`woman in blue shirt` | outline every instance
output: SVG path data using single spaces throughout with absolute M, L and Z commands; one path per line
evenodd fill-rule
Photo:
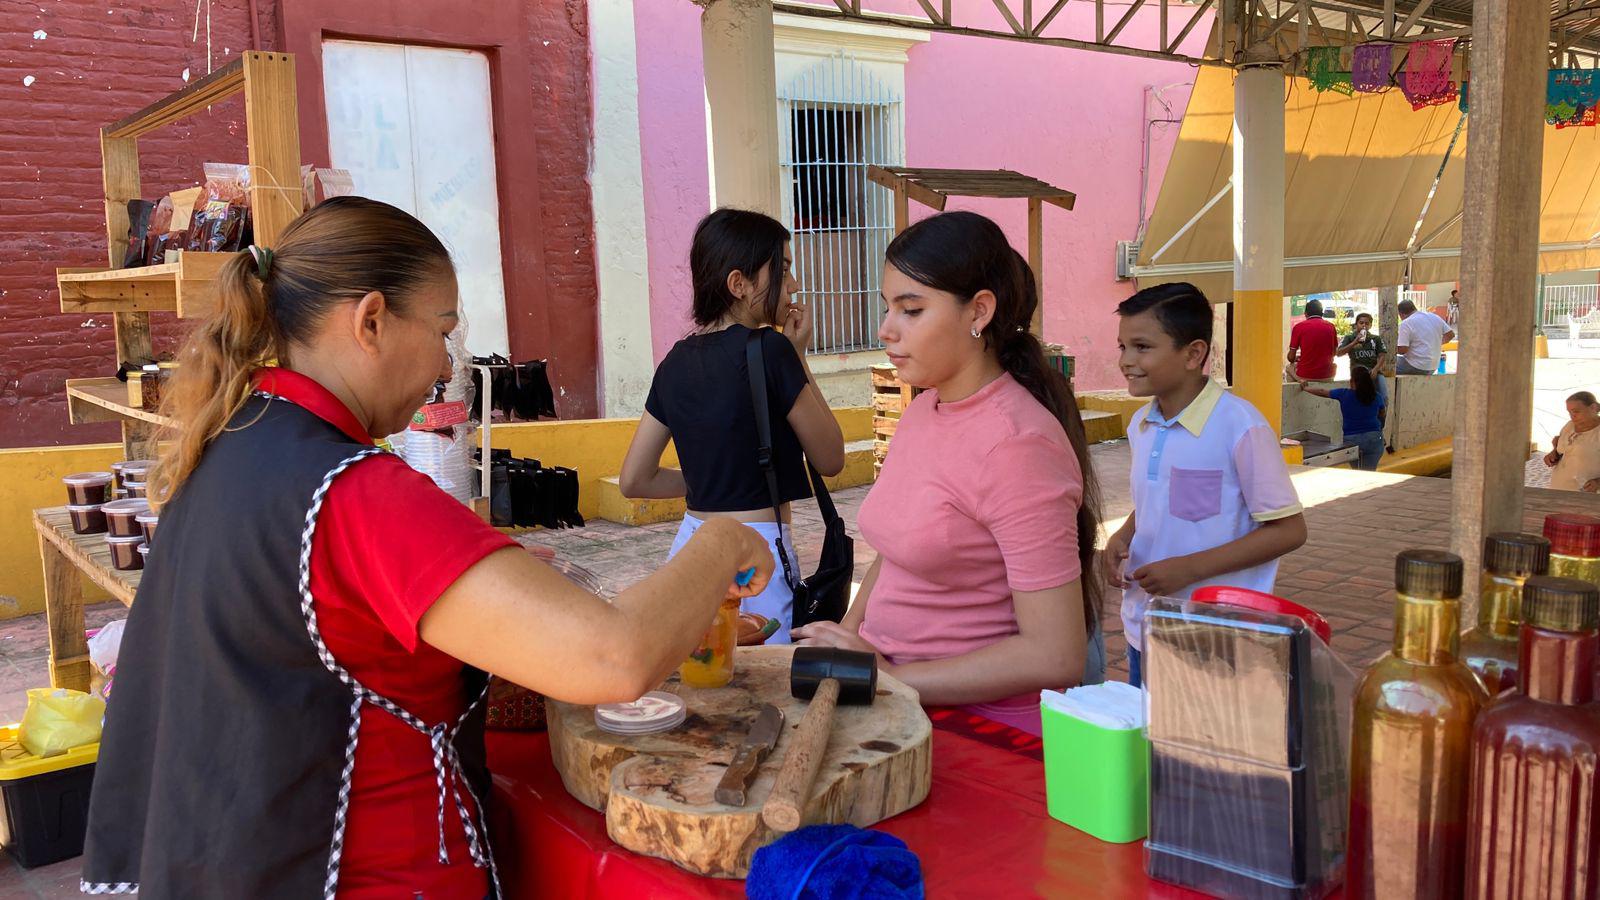
M 1385 450 L 1383 431 L 1385 399 L 1378 391 L 1371 370 L 1354 364 L 1351 368 L 1350 387 L 1329 390 L 1309 385 L 1304 379 L 1300 380 L 1301 388 L 1308 393 L 1338 401 L 1341 407 L 1345 440 L 1356 444 L 1359 450 L 1356 468 L 1369 471 L 1376 470 Z

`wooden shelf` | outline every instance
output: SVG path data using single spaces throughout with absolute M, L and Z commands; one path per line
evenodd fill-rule
M 183 251 L 176 262 L 161 265 L 130 268 L 57 268 L 57 277 L 62 313 L 94 313 L 173 312 L 184 318 L 209 311 L 213 303 L 212 290 L 220 268 L 236 254 Z
M 128 385 L 114 377 L 70 379 L 66 382 L 70 421 L 74 424 L 94 422 L 135 420 L 166 427 L 173 424 L 171 420 L 155 412 L 132 406 L 128 402 Z
M 73 532 L 69 513 L 65 506 L 36 510 L 33 517 L 35 529 L 42 539 L 53 546 L 94 583 L 107 591 L 125 605 L 132 605 L 143 571 L 123 571 L 113 568 L 105 534 L 78 535 Z

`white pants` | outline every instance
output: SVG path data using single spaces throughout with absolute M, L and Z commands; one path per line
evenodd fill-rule
M 782 563 L 778 558 L 777 542 L 781 534 L 794 572 L 799 576 L 799 564 L 794 552 L 792 532 L 773 522 L 744 523 L 766 538 L 775 566 L 772 578 L 762 594 L 743 599 L 741 611 L 759 614 L 776 620 L 780 623 L 778 631 L 767 640 L 766 644 L 786 644 L 791 642 L 790 633 L 793 599 L 792 591 L 785 579 Z M 669 553 L 669 559 L 677 554 L 704 522 L 695 517 L 686 514 Z

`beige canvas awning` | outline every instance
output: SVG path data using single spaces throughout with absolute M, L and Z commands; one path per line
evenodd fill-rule
M 1286 104 L 1285 294 L 1378 287 L 1404 282 L 1408 247 L 1412 253 L 1411 283 L 1426 283 L 1458 279 L 1464 165 L 1469 124 L 1457 131 L 1462 115 L 1455 104 L 1413 110 L 1398 89 L 1379 94 L 1318 93 L 1302 78 L 1288 78 Z M 1226 193 L 1232 170 L 1233 72 L 1202 67 L 1145 235 L 1136 271 L 1141 283 L 1191 280 L 1216 300 L 1232 297 L 1232 200 Z M 1600 143 L 1600 128 L 1545 127 L 1541 232 L 1541 272 L 1600 268 Z

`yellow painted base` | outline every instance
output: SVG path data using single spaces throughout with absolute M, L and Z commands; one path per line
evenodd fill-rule
M 1087 442 L 1091 444 L 1102 443 L 1122 438 L 1126 433 L 1126 425 L 1117 413 L 1104 411 L 1082 410 L 1080 414 L 1083 420 Z
M 37 535 L 31 524 L 31 512 L 38 508 L 66 505 L 66 489 L 60 479 L 66 475 L 86 471 L 106 471 L 111 464 L 123 458 L 121 444 L 99 444 L 0 450 L 0 619 L 43 612 L 43 574 Z M 91 603 L 110 599 L 109 595 L 85 580 L 85 601 Z
M 1548 341 L 1545 335 L 1539 334 L 1535 336 L 1534 347 L 1535 359 L 1549 359 L 1549 354 Z
M 74 472 L 104 470 L 123 457 L 120 443 L 6 450 L 0 450 L 0 620 L 43 611 L 42 565 L 30 516 L 34 509 L 65 504 L 66 494 L 60 478 Z M 587 518 L 600 517 L 601 478 L 616 476 L 638 423 L 633 418 L 507 424 L 496 426 L 492 431 L 494 447 L 510 449 L 517 457 L 539 459 L 543 465 L 573 468 L 580 474 L 580 513 Z M 834 410 L 847 442 L 868 441 L 865 461 L 852 459 L 845 472 L 865 484 L 871 480 L 871 411 L 863 407 Z M 85 581 L 85 601 L 92 603 L 110 598 Z M 663 463 L 677 465 L 675 450 L 669 446 Z
M 1234 294 L 1233 375 L 1233 393 L 1255 405 L 1277 434 L 1282 434 L 1282 395 L 1286 360 L 1284 354 L 1284 323 L 1283 294 L 1281 290 L 1235 290 Z
M 1080 410 L 1087 411 L 1109 412 L 1118 416 L 1120 421 L 1121 436 L 1125 435 L 1133 416 L 1137 411 L 1150 402 L 1149 397 L 1134 397 L 1124 390 L 1106 390 L 1100 391 L 1078 392 L 1077 399 Z
M 1453 451 L 1452 438 L 1448 437 L 1383 455 L 1377 470 L 1382 473 L 1424 476 L 1440 475 L 1449 471 L 1453 463 Z
M 597 486 L 598 502 L 598 518 L 626 525 L 643 525 L 680 520 L 686 512 L 686 505 L 683 499 L 632 499 L 622 496 L 617 476 L 601 478 Z M 872 483 L 875 479 L 876 471 L 872 440 L 847 443 L 845 466 L 838 475 L 823 479 L 829 490 L 836 491 Z
M 1304 453 L 1303 446 L 1297 445 L 1280 445 L 1280 451 L 1284 460 L 1287 465 L 1302 465 L 1304 462 Z

